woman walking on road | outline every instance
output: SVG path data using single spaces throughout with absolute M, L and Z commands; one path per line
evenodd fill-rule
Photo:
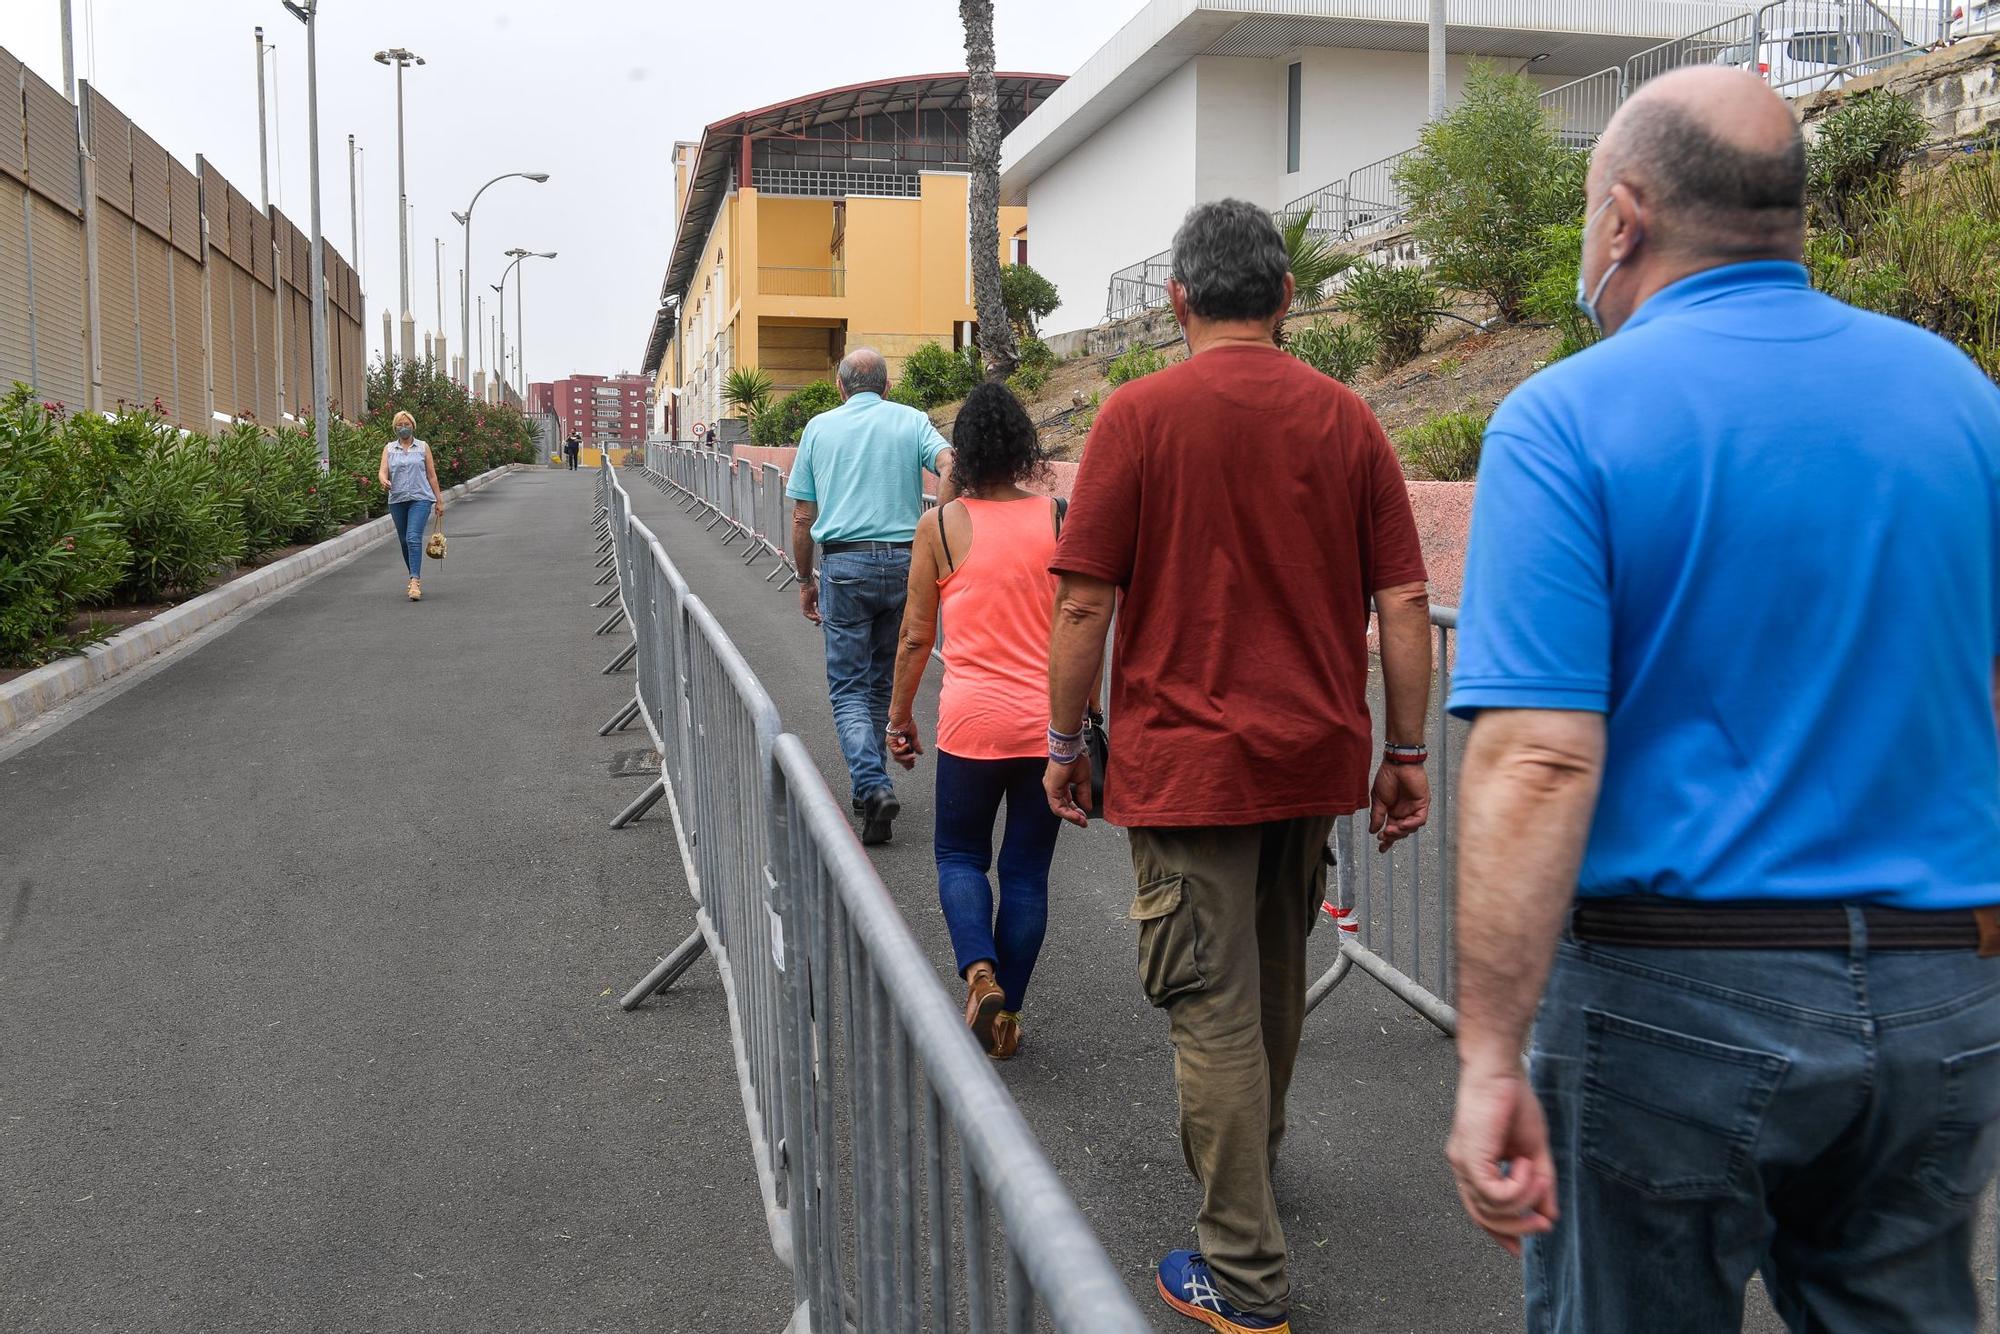
M 378 480 L 387 493 L 388 505 L 409 574 L 407 597 L 413 602 L 421 599 L 420 579 L 425 542 L 424 533 L 433 511 L 441 518 L 444 509 L 433 459 L 426 442 L 415 438 L 415 421 L 408 411 L 398 412 L 393 419 L 395 438 L 383 447 Z
M 951 478 L 959 497 L 922 519 L 915 536 L 886 737 L 891 756 L 907 770 L 923 750 L 911 711 L 936 638 L 940 608 L 948 622 L 937 740 L 935 847 L 940 896 L 960 974 L 967 981 L 966 1020 L 984 1049 L 997 1060 L 1010 1059 L 1020 1046 L 1023 996 L 1044 939 L 1050 865 L 1060 826 L 1040 787 L 1047 756 L 1047 653 L 1056 583 L 1048 571 L 1061 521 L 1058 503 L 1023 490 L 1045 462 L 1035 429 L 1020 401 L 1003 385 L 986 382 L 967 397 L 954 426 Z M 998 907 L 988 880 L 996 815 L 1004 802 L 1006 818 L 998 863 Z

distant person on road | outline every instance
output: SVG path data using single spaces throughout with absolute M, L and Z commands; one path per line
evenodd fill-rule
M 579 466 L 581 443 L 580 433 L 572 431 L 563 444 L 563 451 L 568 470 L 577 470 Z
M 1590 167 L 1579 304 L 1612 337 L 1527 381 L 1491 419 L 1480 469 L 1451 710 L 1473 718 L 1459 795 L 1459 1093 L 1448 1157 L 1472 1219 L 1525 1259 L 1527 1326 L 1536 1331 L 1702 1332 L 1739 1329 L 1753 1272 L 1790 1330 L 1972 1332 L 1993 1273 L 1990 1249 L 1971 1265 L 1977 1203 L 2000 1163 L 2000 760 L 1995 713 L 2000 626 L 2000 393 L 1960 351 L 1929 333 L 1815 293 L 1802 262 L 1807 157 L 1790 107 L 1748 73 L 1699 67 L 1652 80 L 1613 117 Z
M 1045 461 L 1034 425 L 1018 399 L 1003 385 L 988 381 L 964 401 L 953 428 L 950 477 L 957 498 L 924 516 L 916 530 L 886 735 L 891 757 L 908 770 L 924 750 L 913 714 L 915 699 L 935 643 L 940 608 L 949 626 L 937 734 L 935 844 L 940 900 L 966 990 L 966 1020 L 985 1051 L 998 1060 L 1010 1059 L 1020 1046 L 1023 999 L 1045 935 L 1050 867 L 1062 821 L 1051 811 L 1040 784 L 1046 755 L 1047 648 L 1056 583 L 1048 569 L 1062 521 L 1058 503 L 1022 489 L 1042 472 Z M 998 912 L 988 874 L 994 865 L 993 831 L 1003 803 L 1007 812 L 1000 851 Z
M 794 501 L 792 548 L 799 578 L 801 614 L 824 630 L 831 710 L 851 780 L 853 808 L 862 821 L 863 843 L 887 843 L 900 808 L 886 767 L 884 745 L 898 636 L 909 575 L 912 539 L 923 510 L 925 468 L 941 473 L 940 502 L 951 499 L 949 446 L 921 410 L 885 401 L 888 379 L 885 361 L 873 349 L 859 348 L 845 356 L 836 374 L 843 405 L 810 420 L 803 435 L 785 493 Z M 815 577 L 815 544 L 823 551 L 822 580 Z
M 713 450 L 717 448 L 718 440 L 716 429 L 711 427 L 706 430 L 704 444 L 709 450 Z
M 1224 1332 L 1289 1330 L 1286 1248 L 1271 1181 L 1305 1009 L 1306 941 L 1324 899 L 1323 855 L 1335 816 L 1365 807 L 1383 846 L 1418 832 L 1429 812 L 1423 743 L 1432 654 L 1424 566 L 1399 460 L 1371 412 L 1354 392 L 1278 349 L 1273 336 L 1294 295 L 1285 246 L 1267 211 L 1236 199 L 1194 207 L 1175 236 L 1169 295 L 1192 352 L 1189 360 L 1122 387 L 1107 401 L 1091 436 L 1052 566 L 1061 580 L 1050 653 L 1047 796 L 1056 812 L 1081 825 L 1090 785 L 1080 726 L 1118 599 L 1106 818 L 1128 828 L 1138 890 L 1133 904 L 1144 993 L 1171 1018 L 1185 1157 L 1202 1188 L 1197 1251 L 1171 1250 L 1158 1265 L 1158 1289 L 1171 1308 Z M 1367 630 L 1371 598 L 1379 618 L 1388 747 L 1371 785 Z
M 395 438 L 384 445 L 380 461 L 378 479 L 383 488 L 409 575 L 406 597 L 413 602 L 421 599 L 420 579 L 425 543 L 425 529 L 434 511 L 441 519 L 444 509 L 432 455 L 425 441 L 415 438 L 415 420 L 408 411 L 399 411 L 392 420 Z

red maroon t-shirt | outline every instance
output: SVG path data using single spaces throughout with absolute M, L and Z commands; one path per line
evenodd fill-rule
M 1121 387 L 1107 401 L 1092 431 L 1051 569 L 1101 578 L 1122 589 L 1116 629 L 1106 818 L 1126 827 L 1227 826 L 1354 811 L 1367 803 L 1373 746 L 1367 699 L 1368 598 L 1377 590 L 1425 581 L 1419 541 L 1399 462 L 1373 413 L 1350 389 L 1273 346 L 1228 344 Z

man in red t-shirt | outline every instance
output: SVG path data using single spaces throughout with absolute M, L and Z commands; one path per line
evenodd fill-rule
M 1226 1332 L 1288 1330 L 1284 1239 L 1270 1181 L 1304 1015 L 1306 939 L 1324 897 L 1322 854 L 1335 816 L 1365 807 L 1384 847 L 1419 830 L 1429 813 L 1423 744 L 1432 655 L 1424 565 L 1399 461 L 1370 410 L 1351 390 L 1278 349 L 1272 336 L 1294 296 L 1286 249 L 1268 214 L 1239 200 L 1195 207 L 1176 236 L 1169 295 L 1193 355 L 1185 362 L 1118 389 L 1095 423 L 1051 569 L 1062 578 L 1052 640 L 1049 799 L 1059 815 L 1081 825 L 1091 777 L 1076 738 L 1113 612 L 1117 608 L 1106 818 L 1128 828 L 1139 889 L 1129 916 L 1139 923 L 1141 979 L 1150 1002 L 1170 1013 L 1185 1156 L 1202 1186 L 1198 1252 L 1172 1251 L 1160 1262 L 1159 1291 L 1174 1309 Z M 1379 618 L 1389 745 L 1370 789 L 1367 628 L 1371 597 Z

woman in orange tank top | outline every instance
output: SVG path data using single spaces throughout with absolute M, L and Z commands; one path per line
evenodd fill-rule
M 1049 871 L 1060 826 L 1042 791 L 1048 709 L 1047 657 L 1056 583 L 1048 571 L 1061 519 L 1055 502 L 1022 489 L 1044 468 L 1037 434 L 1023 406 L 1004 385 L 988 382 L 968 396 L 954 425 L 952 478 L 959 498 L 924 517 L 916 533 L 886 736 L 891 757 L 908 769 L 922 751 L 912 710 L 943 611 L 945 673 L 939 706 L 935 833 L 940 898 L 967 993 L 966 1021 L 991 1057 L 1008 1060 L 1020 1046 L 1022 1000 L 1046 930 Z M 998 903 L 987 875 L 993 865 L 992 830 L 1003 802 L 1007 814 L 998 861 Z

